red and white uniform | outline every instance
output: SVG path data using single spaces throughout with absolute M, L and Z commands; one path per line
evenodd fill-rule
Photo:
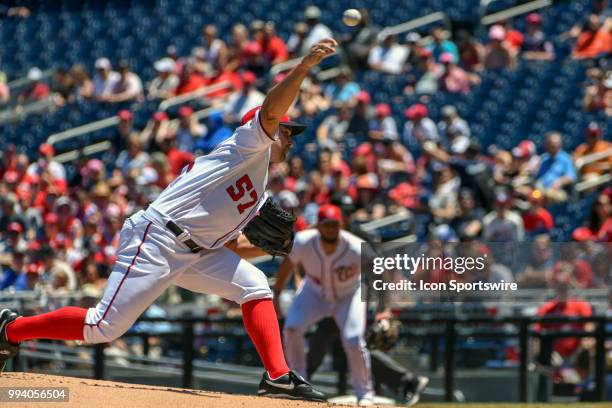
M 97 306 L 88 310 L 84 335 L 85 340 L 93 343 L 109 341 L 126 331 L 140 314 L 167 288 L 172 284 L 200 293 L 216 294 L 239 304 L 252 300 L 272 297 L 265 275 L 257 268 L 222 245 L 238 236 L 242 228 L 255 216 L 257 211 L 264 203 L 272 138 L 265 133 L 256 114 L 254 119 L 237 129 L 233 136 L 223 142 L 209 155 L 199 157 L 176 178 L 145 211 L 140 211 L 127 219 L 121 230 L 116 262 L 103 297 Z M 198 253 L 192 253 L 165 225 L 171 220 L 191 234 L 191 238 L 205 249 Z
M 373 390 L 370 373 L 370 357 L 364 337 L 366 325 L 366 303 L 361 300 L 361 239 L 347 231 L 341 230 L 338 244 L 334 253 L 327 255 L 323 249 L 319 231 L 314 229 L 297 232 L 289 258 L 293 264 L 301 264 L 306 276 L 297 291 L 294 299 L 287 313 L 284 329 L 285 347 L 285 355 L 290 368 L 304 377 L 306 369 L 304 335 L 311 326 L 326 317 L 333 317 L 340 330 L 343 346 L 348 358 L 353 387 L 358 398 L 372 398 Z

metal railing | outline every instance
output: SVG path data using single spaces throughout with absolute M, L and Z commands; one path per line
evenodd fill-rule
M 45 112 L 51 112 L 57 109 L 56 99 L 58 95 L 53 93 L 48 96 L 40 100 L 21 105 L 17 105 L 13 107 L 10 107 L 0 111 L 0 125 L 21 120 L 31 114 Z
M 494 24 L 502 20 L 508 19 L 520 15 L 535 11 L 542 8 L 547 7 L 553 4 L 553 0 L 537 0 L 517 6 L 491 14 L 482 17 L 481 22 L 482 25 L 489 25 Z
M 106 128 L 114 126 L 119 123 L 119 117 L 115 115 L 111 117 L 100 120 L 76 127 L 65 131 L 50 135 L 47 139 L 47 143 L 52 144 L 71 139 L 96 131 Z M 208 94 L 231 87 L 231 83 L 224 81 L 224 82 L 201 88 L 189 93 L 164 100 L 159 105 L 159 110 L 165 110 L 173 106 L 184 103 Z
M 605 341 L 612 337 L 612 332 L 607 331 L 606 325 L 612 323 L 612 316 L 572 317 L 484 317 L 464 316 L 442 317 L 412 317 L 400 316 L 399 320 L 404 324 L 400 336 L 413 338 L 417 337 L 429 340 L 431 348 L 430 370 L 434 372 L 439 369 L 440 342 L 444 345 L 443 381 L 445 401 L 452 402 L 456 391 L 456 356 L 455 343 L 461 338 L 518 338 L 520 358 L 517 368 L 519 377 L 518 392 L 520 402 L 528 402 L 529 388 L 528 384 L 530 340 L 536 338 L 547 344 L 541 352 L 540 361 L 550 361 L 552 339 L 572 337 L 582 338 L 589 337 L 595 338 L 595 379 L 596 385 L 595 396 L 600 402 L 606 399 L 605 376 Z M 194 342 L 196 337 L 238 336 L 247 341 L 247 334 L 225 329 L 211 330 L 196 335 L 194 325 L 221 325 L 225 324 L 242 326 L 242 318 L 228 318 L 186 317 L 169 320 L 158 318 L 140 318 L 138 322 L 157 322 L 182 324 L 183 330 L 158 334 L 138 333 L 131 332 L 124 335 L 132 337 L 137 336 L 143 338 L 143 344 L 148 344 L 148 337 L 180 337 L 183 351 L 182 360 L 182 387 L 193 388 L 195 351 Z M 106 356 L 104 352 L 105 344 L 95 344 L 93 355 L 93 377 L 97 379 L 105 379 Z M 574 325 L 592 323 L 596 326 L 593 332 L 579 329 L 566 330 L 556 329 L 533 329 L 531 325 L 560 324 L 570 324 Z M 148 347 L 144 345 L 145 358 L 148 353 Z M 509 330 L 508 325 L 513 326 L 514 330 Z M 242 354 L 237 350 L 238 358 Z
M 62 132 L 52 135 L 47 139 L 47 143 L 52 144 L 67 140 L 109 127 L 117 125 L 119 121 L 118 115 L 108 118 Z M 64 163 L 76 160 L 84 156 L 88 156 L 110 150 L 113 146 L 111 142 L 107 141 L 103 141 L 86 146 L 80 149 L 75 149 L 56 155 L 54 159 L 60 163 Z M 210 107 L 193 112 L 192 116 L 199 120 L 206 118 L 218 108 L 215 107 Z M 174 126 L 179 119 L 173 119 L 169 121 L 170 126 Z
M 191 92 L 180 95 L 167 99 L 163 101 L 159 104 L 159 110 L 164 111 L 173 106 L 185 103 L 201 97 L 203 97 L 211 93 L 227 89 L 232 89 L 233 85 L 228 81 L 223 81 L 223 82 L 216 84 L 199 88 Z
M 411 31 L 423 26 L 441 21 L 444 22 L 445 26 L 449 26 L 449 20 L 447 16 L 444 12 L 436 12 L 428 15 L 411 20 L 397 25 L 393 26 L 386 27 L 379 32 L 377 39 L 380 42 L 384 40 L 388 35 L 396 35 L 405 32 Z

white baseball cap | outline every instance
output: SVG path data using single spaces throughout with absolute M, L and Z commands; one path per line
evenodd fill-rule
M 175 67 L 175 61 L 168 57 L 159 60 L 154 63 L 154 67 L 156 71 L 161 72 L 170 72 L 174 71 Z
M 41 80 L 43 76 L 42 72 L 39 68 L 35 67 L 32 67 L 28 72 L 27 78 L 31 81 L 37 81 Z
M 109 69 L 111 68 L 111 64 L 109 60 L 107 58 L 101 57 L 103 58 L 98 58 L 95 62 L 95 68 L 98 69 Z

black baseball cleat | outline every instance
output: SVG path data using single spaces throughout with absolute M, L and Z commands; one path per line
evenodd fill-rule
M 259 386 L 258 395 L 262 396 L 293 399 L 297 399 L 322 402 L 326 401 L 325 395 L 321 392 L 317 390 L 309 383 L 300 376 L 292 371 L 274 380 L 270 379 L 267 372 L 265 372 Z
M 9 309 L 4 309 L 0 311 L 0 374 L 3 372 L 6 362 L 16 354 L 19 348 L 19 344 L 14 344 L 8 341 L 6 330 L 7 325 L 19 317 L 19 315 Z
M 421 393 L 425 389 L 429 382 L 429 378 L 424 376 L 418 376 L 415 380 L 406 385 L 405 390 L 405 403 L 407 407 L 411 407 L 417 403 L 420 399 Z

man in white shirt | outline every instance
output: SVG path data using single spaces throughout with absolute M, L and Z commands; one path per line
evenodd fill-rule
M 404 65 L 408 56 L 408 49 L 404 46 L 397 44 L 395 35 L 387 35 L 382 44 L 375 46 L 370 52 L 368 58 L 368 62 L 370 69 L 384 73 L 397 75 L 402 73 Z
M 93 78 L 94 90 L 94 98 L 101 101 L 107 100 L 110 96 L 116 84 L 119 80 L 120 76 L 117 72 L 113 71 L 110 61 L 106 58 L 100 58 L 96 60 L 95 65 L 96 73 Z

